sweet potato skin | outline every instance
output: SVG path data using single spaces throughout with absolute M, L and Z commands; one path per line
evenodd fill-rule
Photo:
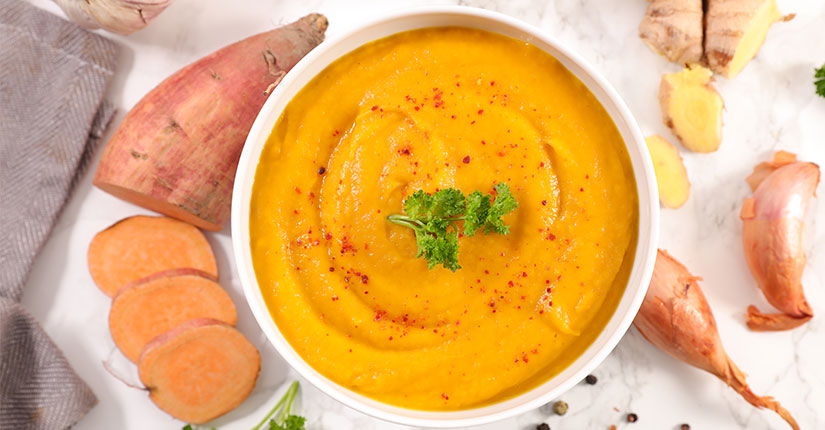
M 121 289 L 114 298 L 109 315 L 109 325 L 112 338 L 123 354 L 133 362 L 137 362 L 142 349 L 155 337 L 168 331 L 188 320 L 208 317 L 233 326 L 237 323 L 237 312 L 232 300 L 219 284 L 213 280 L 209 274 L 193 269 L 172 269 L 152 275 L 130 284 Z
M 202 232 L 193 226 L 172 218 L 147 216 L 133 216 L 119 221 L 94 236 L 88 248 L 87 259 L 90 273 L 97 286 L 108 296 L 113 297 L 121 288 L 130 283 L 163 270 L 181 268 L 199 269 L 215 281 L 218 275 L 217 265 L 211 247 Z
M 311 14 L 289 25 L 250 37 L 215 52 L 173 74 L 145 96 L 127 115 L 106 146 L 94 177 L 94 185 L 120 198 L 150 209 L 185 221 L 207 230 L 219 231 L 229 217 L 232 188 L 237 165 L 245 140 L 254 120 L 267 97 L 266 91 L 271 84 L 277 83 L 294 64 L 322 41 L 327 22 L 323 15 Z
M 256 348 L 244 338 L 242 334 L 229 325 L 207 318 L 201 318 L 186 322 L 152 340 L 142 351 L 138 366 L 139 377 L 149 391 L 150 399 L 160 408 L 176 418 L 186 422 L 201 424 L 229 412 L 245 400 L 254 387 L 260 370 L 260 355 Z M 223 337 L 227 345 L 216 345 L 215 337 Z

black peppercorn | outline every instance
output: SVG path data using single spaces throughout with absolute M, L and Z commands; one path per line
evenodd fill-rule
M 326 170 L 325 167 L 320 167 L 318 170 L 318 174 L 320 175 L 324 174 Z
M 680 429 L 681 430 L 690 430 L 691 428 L 689 424 L 685 423 L 686 424 L 681 424 Z
M 587 375 L 585 379 L 586 383 L 591 384 L 589 385 L 594 385 L 598 382 L 598 378 L 595 376 L 591 374 L 592 375 Z
M 551 429 L 548 424 L 544 423 L 540 423 L 536 428 L 536 430 L 551 430 Z
M 638 421 L 638 417 L 637 414 L 633 413 L 631 413 L 627 415 L 627 421 L 631 423 Z

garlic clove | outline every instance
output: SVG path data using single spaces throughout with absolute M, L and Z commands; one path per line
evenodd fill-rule
M 114 33 L 125 34 L 130 34 L 145 27 L 164 10 L 173 0 L 54 0 L 63 10 L 71 21 L 87 29 L 96 29 L 100 28 Z

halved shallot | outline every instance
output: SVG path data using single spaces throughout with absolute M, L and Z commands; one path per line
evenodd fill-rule
M 722 344 L 711 309 L 698 283 L 699 278 L 689 273 L 686 267 L 680 263 L 663 250 L 659 249 L 650 286 L 639 312 L 634 320 L 634 324 L 642 335 L 653 344 L 677 359 L 713 374 L 730 386 L 748 402 L 758 408 L 767 408 L 776 412 L 794 429 L 798 430 L 799 426 L 789 412 L 770 396 L 759 397 L 751 391 L 745 380 L 745 375 L 728 356 Z
M 753 305 L 748 307 L 747 324 L 750 329 L 758 331 L 770 331 L 791 329 L 799 326 L 813 317 L 813 312 L 804 295 L 801 280 L 806 258 L 803 248 L 804 218 L 810 199 L 814 195 L 820 176 L 819 168 L 815 163 L 797 161 L 795 155 L 784 151 L 778 151 L 771 162 L 759 163 L 747 180 L 753 192 L 753 196 L 744 200 L 740 216 L 743 221 L 743 243 L 746 260 L 754 277 L 769 303 L 782 313 L 763 314 Z

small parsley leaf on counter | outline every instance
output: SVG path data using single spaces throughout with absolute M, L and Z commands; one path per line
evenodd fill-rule
M 815 70 L 815 79 L 814 83 L 816 87 L 816 93 L 821 96 L 825 98 L 825 63 L 821 67 Z

